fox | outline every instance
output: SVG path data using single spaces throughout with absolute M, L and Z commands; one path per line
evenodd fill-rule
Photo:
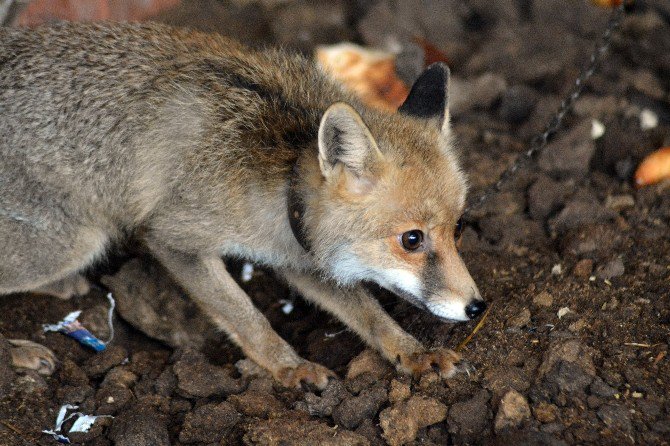
M 335 316 L 403 373 L 415 375 L 434 369 L 446 380 L 462 366 L 460 355 L 445 347 L 427 349 L 388 315 L 365 284 L 376 284 L 445 321 L 466 321 L 478 317 L 487 307 L 457 250 L 468 186 L 451 133 L 448 103 L 450 68 L 440 62 L 427 67 L 411 88 L 407 98 L 396 113 L 370 109 L 305 56 L 278 49 L 251 49 L 229 38 L 156 24 L 77 24 L 65 22 L 32 29 L 0 28 L 0 296 L 21 292 L 41 292 L 64 298 L 87 292 L 86 269 L 106 256 L 114 243 L 131 237 L 159 262 L 211 320 L 246 355 L 286 387 L 312 385 L 322 389 L 335 374 L 322 365 L 305 360 L 279 336 L 226 269 L 224 258 L 241 258 L 269 268 L 307 300 Z M 14 340 L 14 365 L 53 368 L 53 354 L 26 340 Z

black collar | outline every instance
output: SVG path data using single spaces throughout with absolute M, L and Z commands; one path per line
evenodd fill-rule
M 310 245 L 305 233 L 304 223 L 303 219 L 305 211 L 305 204 L 303 199 L 297 188 L 298 168 L 297 164 L 295 164 L 290 175 L 289 182 L 287 200 L 287 208 L 289 223 L 295 238 L 305 251 L 310 252 Z

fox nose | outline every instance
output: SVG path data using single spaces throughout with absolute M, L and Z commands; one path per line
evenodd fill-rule
M 484 312 L 487 307 L 485 301 L 481 300 L 473 300 L 466 306 L 465 311 L 466 315 L 471 319 L 474 319 Z

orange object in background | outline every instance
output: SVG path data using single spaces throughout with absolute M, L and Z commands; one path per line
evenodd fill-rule
M 653 184 L 661 181 L 665 179 L 670 179 L 670 146 L 668 146 L 657 150 L 646 157 L 640 164 L 635 173 L 635 184 L 637 187 L 641 187 Z
M 622 2 L 622 0 L 592 0 L 593 3 L 599 6 L 604 7 L 614 7 L 619 6 Z
M 145 19 L 156 14 L 161 10 L 173 7 L 179 4 L 181 0 L 33 0 L 25 7 L 16 20 L 16 25 L 27 26 L 35 26 L 45 23 L 63 20 L 72 21 L 99 21 L 103 20 L 122 21 L 137 21 Z
M 319 47 L 316 52 L 316 59 L 323 69 L 361 98 L 367 104 L 374 107 L 394 112 L 401 105 L 408 95 L 409 90 L 402 80 L 397 77 L 395 65 L 395 58 L 392 54 L 381 51 L 368 49 L 351 43 L 343 43 L 335 45 Z

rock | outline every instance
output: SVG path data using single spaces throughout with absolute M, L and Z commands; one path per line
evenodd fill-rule
M 141 445 L 164 446 L 169 446 L 170 442 L 165 418 L 156 412 L 153 408 L 141 405 L 123 412 L 117 417 L 113 419 L 112 426 L 110 430 L 109 437 L 113 441 L 115 446 L 134 446 Z
M 526 326 L 530 323 L 531 319 L 531 314 L 529 309 L 523 308 L 519 313 L 513 316 L 507 320 L 506 326 L 509 328 L 521 328 Z
M 86 374 L 83 369 L 79 367 L 76 363 L 68 359 L 66 359 L 61 362 L 60 367 L 60 378 L 62 382 L 75 386 L 87 385 L 89 384 L 89 380 Z M 1 360 L 0 364 L 2 364 Z
M 538 95 L 536 91 L 531 88 L 524 85 L 515 85 L 506 90 L 502 97 L 500 107 L 498 112 L 500 117 L 511 124 L 518 124 L 524 121 L 532 112 L 537 101 Z
M 618 212 L 635 206 L 635 200 L 633 196 L 629 194 L 624 194 L 622 195 L 610 195 L 606 197 L 605 205 L 607 208 L 612 209 Z
M 589 278 L 593 271 L 593 260 L 589 259 L 580 259 L 576 264 L 573 270 L 573 275 L 580 278 L 585 279 Z
M 289 2 L 284 6 L 274 11 L 272 20 L 270 24 L 276 40 L 275 44 L 299 49 L 307 53 L 311 52 L 315 45 L 336 43 L 344 41 L 351 41 L 354 37 L 353 33 L 347 25 L 347 14 L 345 1 L 341 0 L 298 0 Z
M 532 218 L 538 221 L 543 221 L 561 208 L 564 204 L 566 199 L 573 191 L 575 186 L 573 181 L 557 181 L 550 178 L 549 176 L 542 174 L 538 178 L 528 190 L 528 203 L 529 213 Z
M 582 177 L 588 173 L 591 160 L 596 150 L 596 146 L 591 136 L 591 120 L 586 120 L 570 130 L 559 135 L 557 139 L 548 144 L 539 156 L 538 163 L 541 169 L 553 175 Z
M 464 443 L 475 442 L 480 434 L 487 429 L 490 419 L 488 404 L 490 397 L 489 391 L 481 390 L 471 398 L 465 401 L 454 403 L 449 409 L 448 421 L 449 431 L 453 434 L 458 434 L 462 438 Z
M 236 411 L 232 404 L 225 402 L 220 403 L 212 403 L 201 406 L 186 415 L 179 438 L 182 443 L 194 443 L 201 442 L 208 443 L 219 442 L 225 437 L 229 430 L 237 424 L 241 418 L 240 414 Z
M 99 377 L 103 375 L 112 368 L 121 364 L 128 356 L 127 351 L 122 347 L 116 345 L 112 345 L 105 350 L 88 359 L 84 365 L 84 369 L 89 377 Z
M 97 413 L 101 415 L 115 415 L 122 409 L 129 405 L 134 398 L 133 392 L 126 387 L 116 384 L 109 384 L 97 390 L 96 395 L 96 401 Z
M 509 390 L 503 397 L 499 405 L 498 411 L 495 418 L 494 427 L 496 434 L 510 427 L 518 427 L 522 422 L 530 417 L 531 413 L 530 408 L 526 399 L 524 396 L 514 390 Z
M 316 394 L 309 392 L 305 394 L 305 398 L 306 408 L 310 415 L 323 417 L 332 415 L 334 407 L 338 405 L 345 398 L 349 396 L 349 394 L 340 380 L 330 380 L 325 389 L 321 392 L 321 396 L 317 396 Z
M 538 377 L 541 378 L 551 371 L 558 362 L 562 361 L 575 363 L 590 376 L 595 376 L 595 366 L 593 362 L 593 357 L 596 351 L 575 339 L 565 341 L 561 340 L 553 342 L 549 347 L 538 370 Z
M 519 367 L 513 366 L 507 367 L 493 367 L 484 374 L 484 387 L 492 391 L 494 402 L 499 399 L 510 390 L 515 390 L 519 392 L 524 392 L 530 388 L 530 381 L 525 371 Z
M 247 391 L 238 395 L 232 395 L 227 399 L 235 408 L 239 412 L 249 417 L 266 418 L 285 409 L 283 404 L 279 401 L 270 393 L 253 391 Z
M 15 372 L 11 365 L 12 363 L 11 355 L 10 351 L 11 347 L 8 341 L 0 334 L 0 395 L 4 395 L 9 389 L 16 376 Z
M 619 256 L 603 265 L 600 265 L 596 270 L 596 277 L 602 280 L 610 280 L 614 278 L 618 277 L 624 274 L 625 270 L 624 266 L 623 261 Z
M 110 370 L 106 375 L 102 383 L 101 382 L 101 387 L 108 385 L 114 385 L 122 387 L 130 388 L 138 379 L 137 375 L 130 371 L 127 367 L 123 366 L 117 366 Z
M 630 413 L 626 407 L 622 406 L 617 406 L 609 404 L 602 405 L 597 412 L 598 417 L 609 427 L 615 429 L 628 433 L 632 431 L 632 423 L 630 417 Z
M 610 209 L 606 208 L 596 201 L 585 199 L 576 199 L 569 202 L 557 216 L 549 221 L 549 226 L 551 230 L 559 234 L 563 234 L 572 229 L 587 225 L 606 222 L 612 220 L 616 217 L 616 213 Z
M 584 393 L 593 380 L 593 376 L 588 373 L 579 365 L 573 362 L 563 361 L 559 361 L 554 366 L 544 377 L 546 383 L 553 387 L 554 392 L 561 392 L 567 394 Z
M 494 73 L 485 73 L 478 77 L 470 79 L 462 79 L 457 76 L 452 76 L 450 81 L 449 92 L 449 103 L 450 113 L 455 116 L 477 109 L 489 109 L 502 94 L 508 86 L 505 79 Z
M 172 367 L 166 367 L 161 373 L 155 382 L 154 386 L 155 390 L 158 395 L 167 396 L 171 396 L 177 387 L 177 378 L 172 369 Z
M 49 386 L 43 376 L 33 370 L 27 370 L 15 379 L 14 384 L 15 388 L 20 392 L 26 395 L 33 395 L 35 396 L 44 394 L 49 388 Z
M 547 291 L 543 291 L 536 295 L 533 299 L 533 303 L 538 306 L 546 307 L 550 307 L 553 303 L 553 296 L 549 293 Z
M 312 420 L 304 420 L 289 418 L 277 418 L 269 420 L 255 420 L 251 422 L 243 439 L 245 444 L 263 446 L 309 446 L 313 445 L 328 446 L 370 446 L 369 440 L 362 435 L 337 427 L 330 427 L 326 423 Z
M 347 372 L 346 379 L 352 379 L 366 372 L 379 379 L 393 371 L 390 364 L 375 351 L 371 349 L 366 349 L 350 361 Z
M 396 379 L 393 379 L 390 384 L 390 389 L 388 395 L 389 400 L 391 404 L 396 404 L 406 400 L 411 396 L 411 388 L 408 383 L 402 382 Z
M 592 394 L 604 398 L 611 398 L 618 393 L 617 390 L 605 383 L 601 378 L 596 376 L 590 386 L 589 389 Z
M 357 396 L 344 399 L 333 411 L 333 418 L 336 423 L 343 426 L 348 429 L 355 429 L 365 418 L 374 418 L 381 407 L 387 400 L 387 392 L 383 386 L 378 385 L 372 388 L 364 390 Z
M 395 446 L 411 442 L 415 439 L 419 429 L 423 428 L 442 421 L 446 418 L 447 412 L 447 407 L 435 399 L 422 397 L 415 395 L 405 402 L 396 405 L 383 410 L 379 417 L 381 427 L 383 431 L 383 436 L 390 445 Z
M 542 423 L 552 423 L 556 421 L 559 417 L 559 412 L 558 407 L 552 404 L 542 401 L 536 405 L 533 409 L 533 413 L 536 419 Z
M 193 351 L 185 351 L 177 362 L 172 366 L 177 379 L 177 388 L 185 397 L 208 397 L 214 395 L 226 395 L 240 393 L 244 388 L 243 381 L 232 378 L 226 369 L 208 363 L 201 354 Z

